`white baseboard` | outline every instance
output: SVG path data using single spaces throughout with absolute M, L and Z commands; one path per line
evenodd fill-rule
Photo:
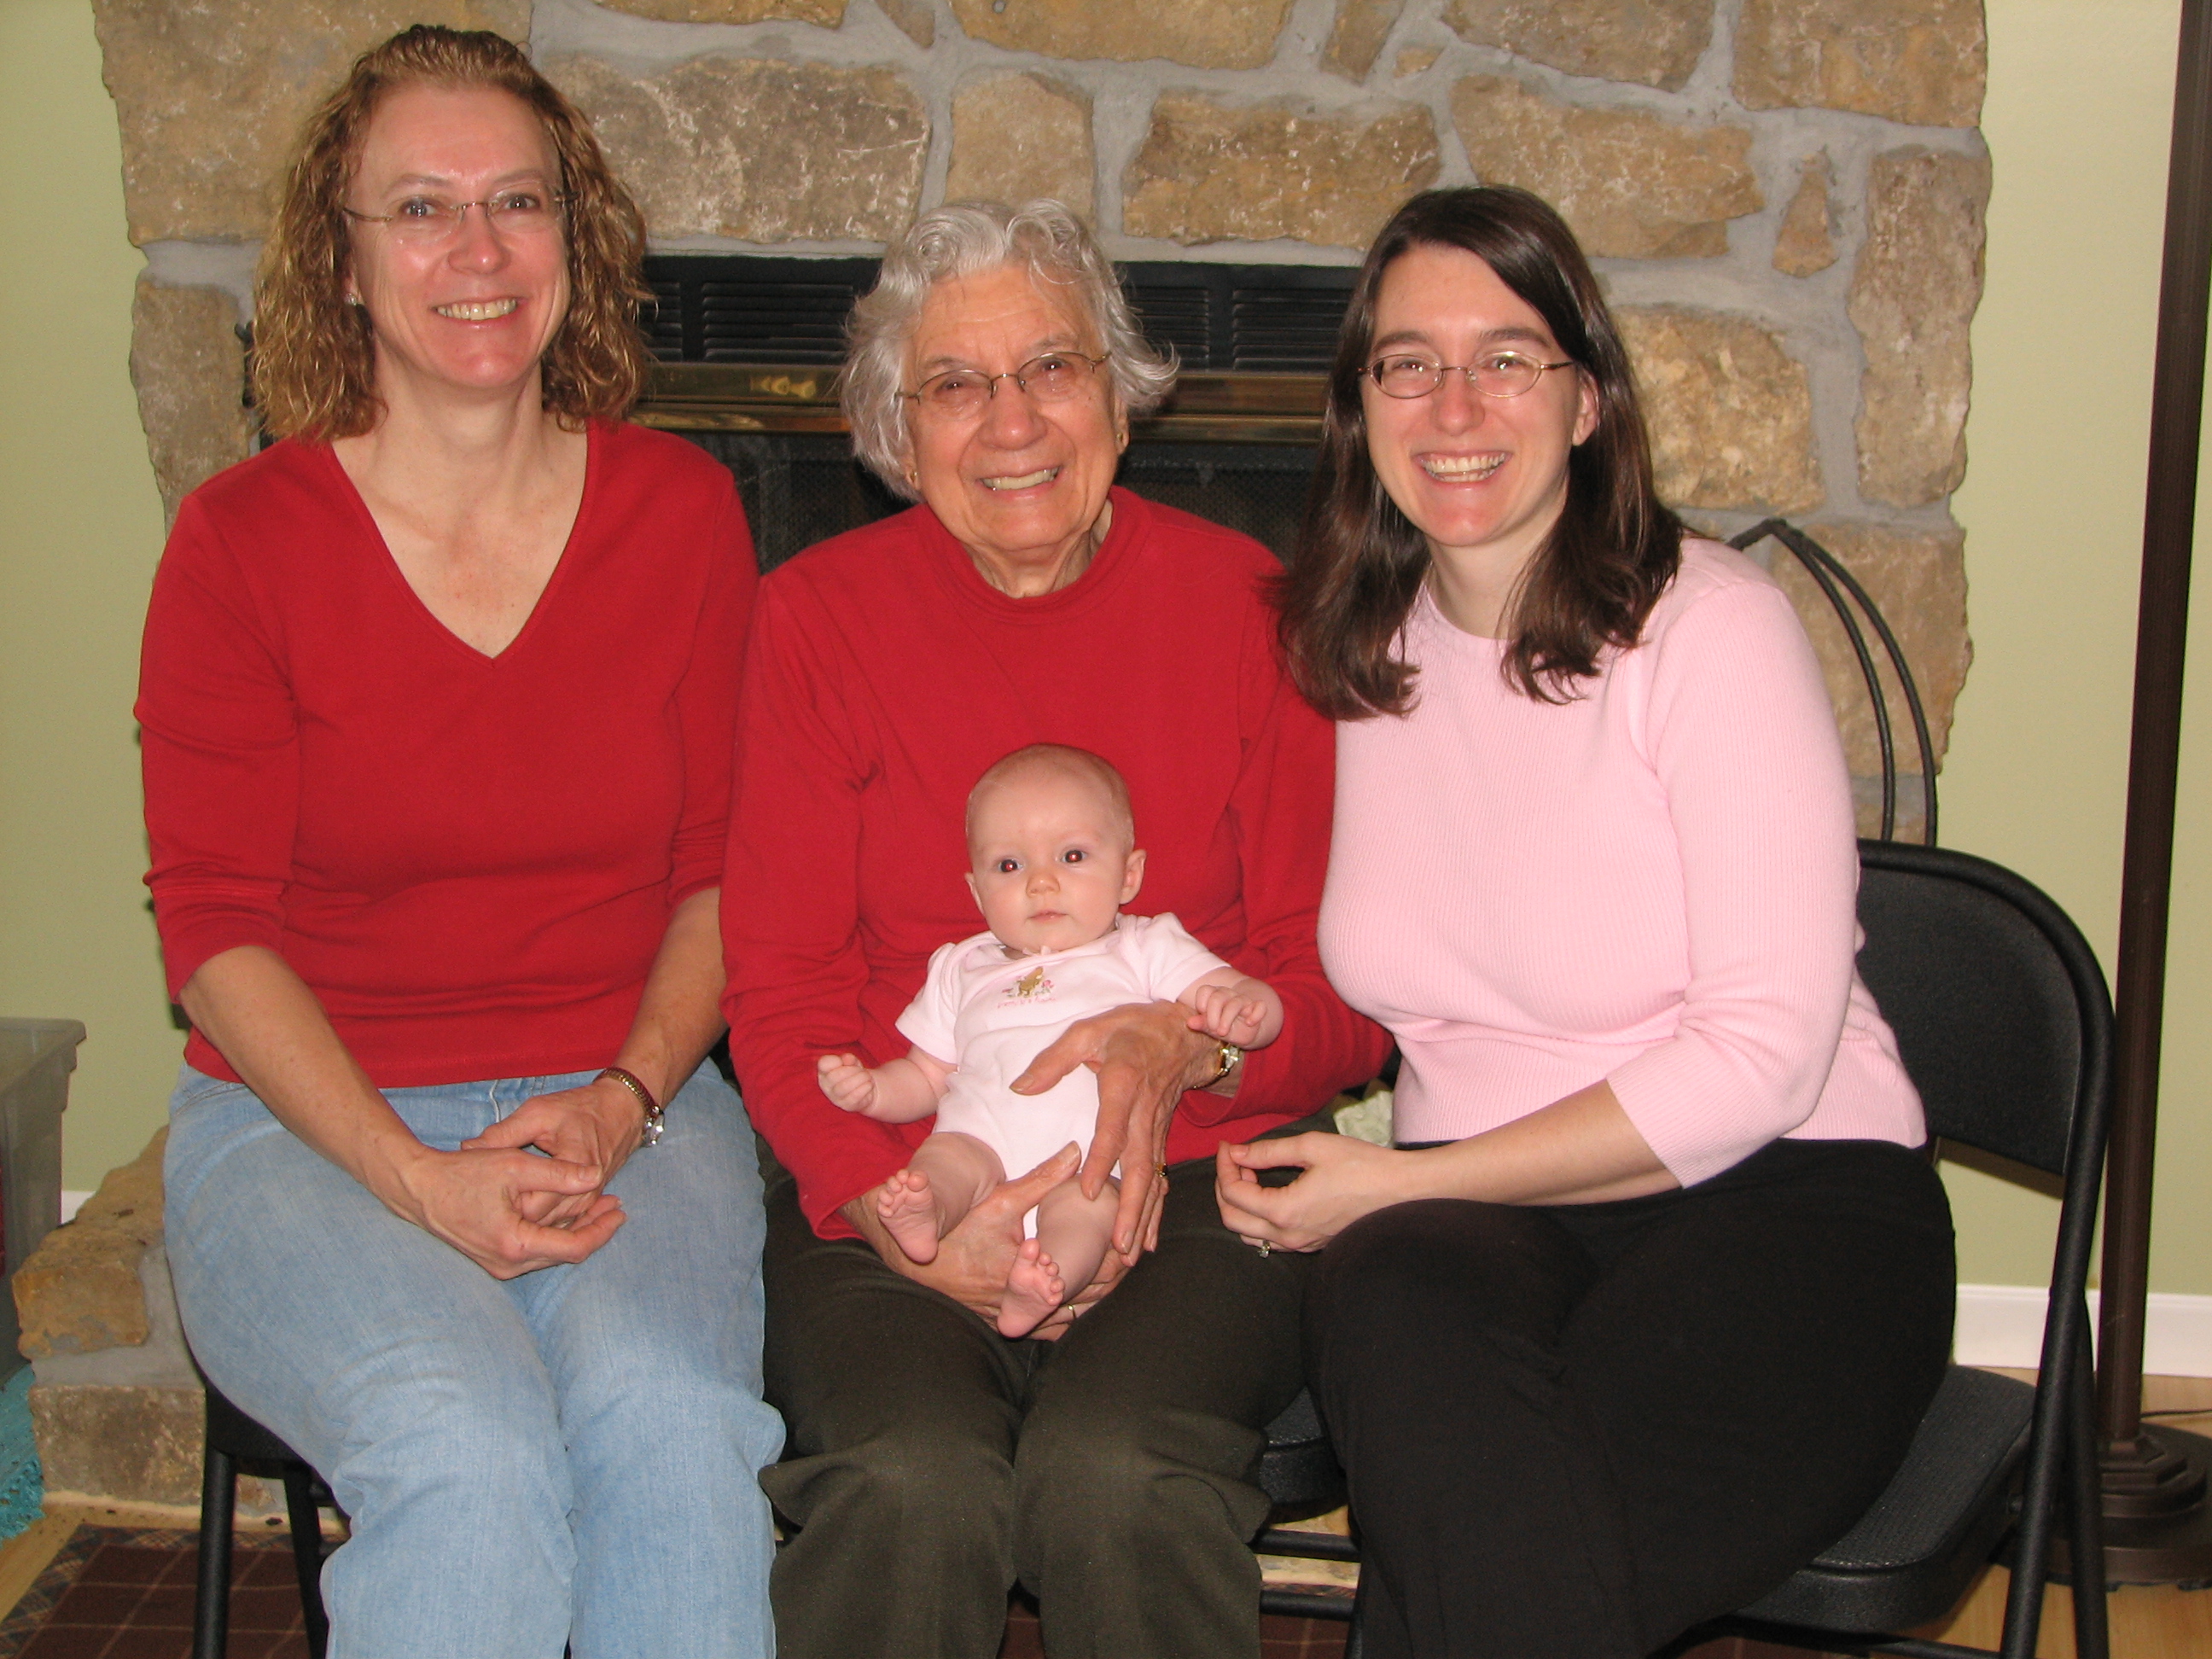
M 2033 1369 L 2039 1364 L 2046 1292 L 2037 1287 L 1960 1284 L 1958 1291 L 1954 1358 L 1962 1364 Z M 2152 1292 L 2147 1298 L 2144 1372 L 2148 1375 L 2212 1376 L 2212 1296 Z M 2089 1291 L 2092 1320 L 2096 1316 L 2098 1292 Z
M 94 1194 L 91 1191 L 64 1189 L 60 1194 L 60 1219 L 64 1224 L 73 1220 L 80 1206 Z

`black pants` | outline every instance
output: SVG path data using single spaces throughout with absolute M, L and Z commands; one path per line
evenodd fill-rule
M 1364 1557 L 1362 1595 L 1369 1659 L 1637 1659 L 1700 1621 L 1753 1602 L 1849 1529 L 1893 1474 L 1947 1364 L 1954 1292 L 1952 1234 L 1943 1188 L 1923 1156 L 1887 1143 L 1780 1141 L 1692 1189 L 1606 1204 L 1523 1208 L 1448 1200 L 1409 1203 L 1372 1213 L 1337 1237 L 1317 1263 L 1306 1305 L 1309 1364 L 1323 1414 L 1347 1470 Z
M 890 1271 L 864 1243 L 817 1239 L 801 1218 L 789 1177 L 777 1170 L 768 1182 L 766 1395 L 787 1421 L 787 1460 L 761 1477 L 778 1511 L 800 1528 L 779 1553 L 771 1583 L 780 1651 L 787 1659 L 995 1659 L 1016 1577 L 1040 1600 L 1044 1644 L 1055 1659 L 1257 1659 L 1259 1570 L 1248 1546 L 1269 1509 L 1255 1481 L 1267 1425 L 1300 1389 L 1299 1309 L 1309 1258 L 1257 1255 L 1220 1225 L 1210 1159 L 1172 1167 L 1159 1246 L 1059 1341 L 1008 1340 L 963 1307 Z

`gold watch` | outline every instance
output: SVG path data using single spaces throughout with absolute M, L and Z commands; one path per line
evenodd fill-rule
M 1226 1041 L 1218 1042 L 1216 1052 L 1216 1069 L 1206 1080 L 1194 1087 L 1201 1091 L 1213 1090 L 1238 1072 L 1245 1059 L 1245 1049 Z

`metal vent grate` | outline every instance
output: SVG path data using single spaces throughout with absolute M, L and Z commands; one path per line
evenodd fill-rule
M 1202 373 L 1326 373 L 1333 356 L 1336 336 L 1357 272 L 1351 268 L 1279 265 L 1245 266 L 1175 262 L 1140 262 L 1121 267 L 1125 283 L 1149 338 L 1175 345 L 1185 369 Z
M 641 317 L 653 353 L 660 362 L 834 367 L 843 358 L 843 322 L 856 297 L 874 282 L 878 261 L 863 258 L 804 259 L 734 255 L 653 256 L 646 261 L 646 274 L 655 297 Z
M 653 358 L 664 362 L 684 362 L 684 295 L 681 282 L 673 276 L 655 277 L 649 274 L 647 284 L 653 292 L 653 301 L 640 307 L 639 323 Z M 648 274 L 653 262 L 648 262 Z
M 1172 348 L 1181 365 L 1187 369 L 1206 367 L 1212 356 L 1213 295 L 1203 287 L 1180 288 L 1156 286 L 1140 289 L 1131 285 L 1132 304 L 1146 337 L 1155 345 Z
M 1240 283 L 1234 290 L 1232 326 L 1234 362 L 1216 367 L 1247 372 L 1326 372 L 1334 356 L 1338 331 L 1346 307 L 1348 290 L 1332 288 L 1264 289 Z
M 854 299 L 874 282 L 878 262 L 871 258 L 799 258 L 733 255 L 654 255 L 645 263 L 654 299 L 640 317 L 655 358 L 666 362 L 830 367 L 842 361 L 843 321 Z M 1327 370 L 1355 272 L 1351 268 L 1146 262 L 1122 266 L 1124 282 L 1147 337 L 1174 349 L 1186 371 L 1322 374 Z

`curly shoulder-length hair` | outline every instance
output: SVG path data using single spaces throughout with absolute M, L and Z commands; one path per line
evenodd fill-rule
M 1103 356 L 1116 406 L 1125 417 L 1142 416 L 1166 398 L 1178 373 L 1173 352 L 1158 349 L 1145 338 L 1109 261 L 1079 218 L 1059 200 L 1041 198 L 1015 207 L 986 200 L 949 204 L 924 215 L 885 252 L 875 286 L 857 301 L 848 321 L 848 356 L 840 380 L 840 399 L 858 458 L 901 497 L 916 501 L 921 493 L 908 475 L 911 447 L 904 397 L 908 351 L 929 295 L 937 283 L 1012 265 L 1025 267 L 1043 291 L 1062 291 Z
M 264 422 L 273 434 L 322 441 L 358 435 L 374 428 L 384 409 L 375 389 L 374 332 L 365 308 L 346 303 L 352 235 L 343 210 L 369 123 L 386 95 L 408 85 L 503 90 L 522 102 L 540 121 L 558 162 L 570 295 L 568 312 L 541 364 L 544 406 L 573 429 L 593 419 L 619 420 L 636 400 L 647 362 L 635 309 L 649 295 L 643 283 L 644 220 L 631 197 L 613 174 L 586 119 L 513 43 L 492 33 L 416 25 L 361 55 L 343 83 L 309 116 L 284 183 L 276 220 L 258 271 L 250 381 Z
M 1331 373 L 1316 478 L 1296 551 L 1276 588 L 1280 636 L 1293 681 L 1322 713 L 1341 720 L 1407 711 L 1417 672 L 1402 656 L 1402 629 L 1431 565 L 1426 541 L 1387 494 L 1370 460 L 1363 398 L 1381 282 L 1392 263 L 1415 246 L 1455 247 L 1476 255 L 1535 311 L 1595 391 L 1598 420 L 1589 438 L 1570 452 L 1565 501 L 1559 519 L 1524 571 L 1507 614 L 1510 641 L 1501 665 L 1509 681 L 1533 700 L 1568 702 L 1577 680 L 1595 676 L 1606 650 L 1634 647 L 1652 607 L 1678 569 L 1683 526 L 1655 494 L 1648 439 L 1625 348 L 1583 252 L 1562 218 L 1541 199 L 1520 189 L 1489 186 L 1426 191 L 1404 205 L 1373 243 L 1354 288 Z

